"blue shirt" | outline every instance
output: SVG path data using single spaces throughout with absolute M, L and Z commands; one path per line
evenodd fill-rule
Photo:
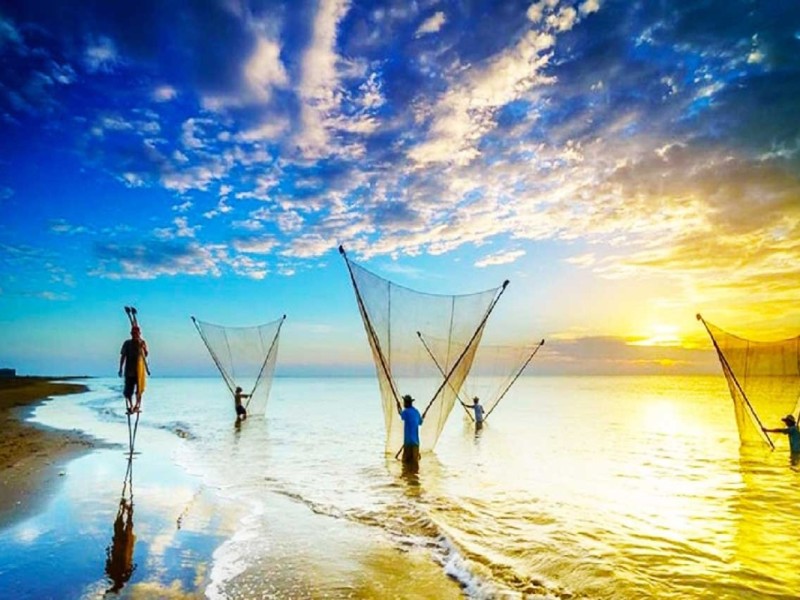
M 484 409 L 482 405 L 478 404 L 475 404 L 471 407 L 474 409 L 475 417 L 475 423 L 482 423 L 484 416 Z
M 420 446 L 419 435 L 419 427 L 423 421 L 421 416 L 418 410 L 412 406 L 408 408 L 403 409 L 400 415 L 401 418 L 404 422 L 404 445 Z
M 800 430 L 797 425 L 796 425 L 782 430 L 782 431 L 788 435 L 790 445 L 790 449 L 791 453 L 800 453 Z

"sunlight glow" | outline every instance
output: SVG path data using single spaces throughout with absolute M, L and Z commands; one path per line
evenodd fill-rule
M 678 327 L 673 325 L 657 324 L 650 327 L 651 333 L 650 337 L 640 341 L 629 342 L 629 345 L 638 346 L 681 346 L 681 338 L 678 334 Z

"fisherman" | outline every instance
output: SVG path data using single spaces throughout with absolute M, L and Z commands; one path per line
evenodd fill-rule
M 234 394 L 235 408 L 236 413 L 238 422 L 247 418 L 247 412 L 245 407 L 242 402 L 242 398 L 248 398 L 251 396 L 248 394 L 244 394 L 241 387 L 237 387 Z
M 144 361 L 148 355 L 147 344 L 141 336 L 141 330 L 137 325 L 133 325 L 130 332 L 132 337 L 124 342 L 121 349 L 118 375 L 122 378 L 124 366 L 124 389 L 123 394 L 125 398 L 128 414 L 139 412 L 144 386 Z M 132 406 L 132 398 L 135 389 L 136 395 L 136 403 Z
M 778 433 L 787 434 L 788 436 L 790 447 L 790 452 L 793 460 L 800 459 L 800 430 L 797 425 L 795 417 L 791 414 L 789 414 L 781 419 L 787 427 L 783 428 L 769 429 L 761 427 L 765 433 Z
M 476 429 L 481 429 L 483 425 L 484 421 L 484 407 L 479 404 L 479 397 L 475 396 L 473 399 L 473 403 L 471 406 L 459 400 L 459 401 L 465 408 L 474 410 L 474 417 Z
M 404 440 L 402 461 L 405 468 L 414 473 L 418 472 L 419 466 L 420 447 L 419 428 L 423 422 L 423 418 L 417 409 L 412 406 L 414 400 L 412 396 L 407 394 L 403 396 L 403 407 L 402 411 L 399 402 L 396 402 L 399 415 L 404 422 Z

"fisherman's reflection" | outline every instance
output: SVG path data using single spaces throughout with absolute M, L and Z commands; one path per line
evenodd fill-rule
M 106 551 L 106 561 L 105 570 L 108 577 L 114 585 L 107 591 L 115 593 L 119 592 L 131 577 L 136 567 L 133 563 L 133 553 L 135 540 L 134 527 L 134 509 L 132 485 L 132 463 L 133 455 L 128 457 L 128 464 L 119 505 L 113 527 L 113 535 L 112 540 Z

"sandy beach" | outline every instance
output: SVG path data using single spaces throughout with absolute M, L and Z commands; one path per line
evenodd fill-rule
M 71 458 L 94 447 L 95 443 L 91 438 L 77 431 L 56 430 L 24 422 L 32 409 L 40 403 L 59 395 L 82 393 L 88 389 L 85 385 L 40 377 L 15 377 L 0 380 L 0 427 L 3 433 L 0 439 L 0 528 L 28 514 L 47 498 L 59 481 L 62 466 Z

